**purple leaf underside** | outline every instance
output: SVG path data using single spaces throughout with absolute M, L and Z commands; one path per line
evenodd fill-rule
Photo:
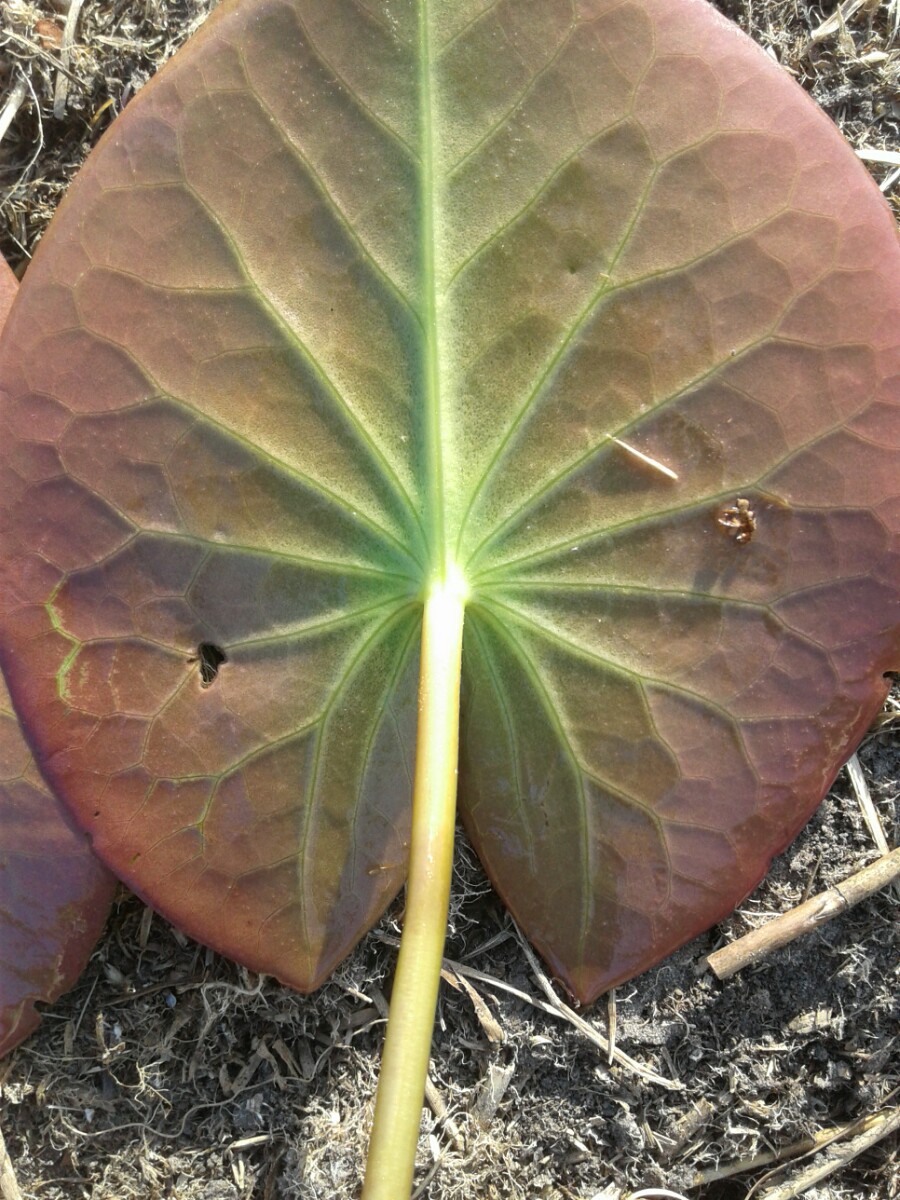
M 14 713 L 5 684 L 0 675 L 0 1058 L 31 1033 L 40 1019 L 34 1003 L 53 1001 L 77 981 L 104 926 L 115 887 L 115 879 L 94 855 L 85 836 L 62 803 L 50 793 L 37 768 Z M 4 260 L 0 259 L 0 329 L 5 321 L 17 291 L 18 281 Z
M 0 258 L 0 330 L 2 330 L 18 289 L 18 280 L 4 259 Z
M 556 973 L 582 1001 L 642 970 L 732 910 L 807 819 L 881 704 L 898 655 L 900 254 L 888 208 L 832 125 L 767 57 L 700 0 L 435 0 L 431 5 L 251 0 L 223 7 L 116 121 L 76 183 L 36 256 L 2 341 L 2 662 L 45 773 L 117 874 L 186 932 L 301 989 L 315 988 L 384 910 L 406 877 L 421 596 L 448 562 L 468 583 L 459 800 L 463 821 L 498 891 Z
M 11 706 L 4 683 L 0 684 L 0 880 L 0 1058 L 30 1034 L 40 1021 L 35 1004 L 52 1002 L 77 982 L 105 925 L 117 882 L 92 851 L 88 839 L 59 800 L 49 791 L 35 765 Z

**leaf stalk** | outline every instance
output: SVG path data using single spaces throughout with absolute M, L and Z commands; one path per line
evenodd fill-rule
M 430 584 L 424 607 L 419 692 L 419 706 L 410 857 L 404 925 L 392 995 L 362 1200 L 395 1200 L 410 1195 L 429 1059 L 449 904 L 455 822 L 458 758 L 460 675 L 466 588 L 451 572 Z

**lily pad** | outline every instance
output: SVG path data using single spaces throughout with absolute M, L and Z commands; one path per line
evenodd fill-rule
M 315 988 L 395 896 L 406 874 L 421 599 L 430 579 L 453 572 L 468 586 L 459 803 L 464 822 L 495 884 L 557 974 L 584 1001 L 647 966 L 730 910 L 804 822 L 885 697 L 884 672 L 898 665 L 898 248 L 890 214 L 847 145 L 799 89 L 737 31 L 698 0 L 518 0 L 419 4 L 250 0 L 225 5 L 116 122 L 67 198 L 32 267 L 0 347 L 7 453 L 1 470 L 3 663 L 43 769 L 115 872 L 188 933 L 300 988 Z
M 88 839 L 61 802 L 46 787 L 20 731 L 5 687 L 0 679 L 0 823 L 4 834 L 0 846 L 0 920 L 3 930 L 0 951 L 0 1057 L 32 1033 L 41 1018 L 35 1003 L 52 1001 L 76 984 L 104 927 L 117 882 L 92 851 Z

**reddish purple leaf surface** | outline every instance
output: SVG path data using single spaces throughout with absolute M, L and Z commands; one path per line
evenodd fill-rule
M 13 712 L 5 686 L 0 679 L 0 914 L 0 1057 L 31 1033 L 40 1019 L 34 1003 L 52 1001 L 76 983 L 106 922 L 115 888 L 115 878 L 97 859 L 84 832 L 78 828 L 64 805 L 50 793 L 36 767 Z
M 420 597 L 433 574 L 452 568 L 467 582 L 460 810 L 502 896 L 558 974 L 582 1000 L 644 968 L 731 909 L 805 821 L 880 705 L 898 655 L 900 254 L 887 206 L 829 122 L 771 61 L 699 0 L 520 0 L 397 5 L 254 0 L 225 6 L 115 123 L 70 194 L 36 258 L 2 344 L 3 663 L 45 770 L 117 873 L 186 931 L 301 988 L 316 986 L 394 896 L 405 877 Z
M 22 734 L 4 683 L 0 676 L 0 1057 L 30 1034 L 40 1020 L 34 1002 L 50 1002 L 74 984 L 81 973 L 107 918 L 116 880 L 96 858 L 84 833 L 76 826 L 66 807 L 47 790 Z M 16 278 L 0 259 L 0 328 L 5 320 L 17 288 Z
M 18 281 L 6 262 L 0 257 L 0 331 L 2 329 L 10 309 L 18 287 Z

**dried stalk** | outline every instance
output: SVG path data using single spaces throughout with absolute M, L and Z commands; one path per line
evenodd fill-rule
M 735 942 L 709 955 L 704 962 L 720 980 L 725 980 L 747 966 L 763 960 L 775 950 L 810 932 L 900 878 L 900 847 L 847 879 L 752 931 Z
M 893 1108 L 874 1115 L 868 1119 L 866 1129 L 857 1136 L 846 1142 L 842 1142 L 818 1155 L 809 1166 L 796 1174 L 793 1178 L 759 1194 L 758 1200 L 794 1200 L 889 1135 L 900 1128 L 900 1108 Z

